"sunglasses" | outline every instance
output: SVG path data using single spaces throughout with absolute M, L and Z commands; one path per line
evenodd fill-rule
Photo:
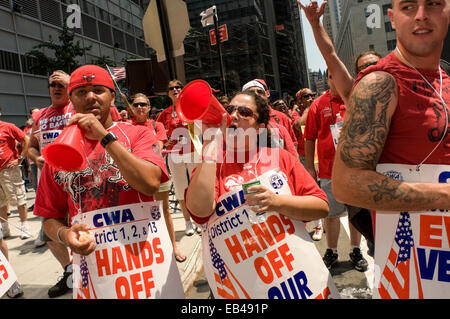
M 301 97 L 303 98 L 310 98 L 310 97 L 314 98 L 315 96 L 315 94 L 306 94 Z
M 368 67 L 372 65 L 376 65 L 378 61 L 373 61 L 375 62 L 370 62 L 366 64 L 359 66 L 358 67 L 358 71 L 360 72 Z
M 278 103 L 276 103 L 275 102 L 274 107 L 284 107 L 288 106 L 284 103 L 280 103 L 282 102 Z
M 54 82 L 50 83 L 49 82 L 49 87 L 55 88 L 56 87 L 60 88 L 64 88 L 66 87 L 62 84 Z
M 237 111 L 237 113 L 242 117 L 256 117 L 253 111 L 249 108 L 245 106 L 228 105 L 226 108 L 226 111 L 230 114 L 232 114 L 236 109 Z
M 142 102 L 136 102 L 138 103 L 133 103 L 132 105 L 133 107 L 137 107 L 141 106 L 139 107 L 144 107 L 148 106 L 148 103 Z
M 184 87 L 180 86 L 171 86 L 173 87 L 169 87 L 170 92 L 171 91 L 177 89 L 181 89 Z

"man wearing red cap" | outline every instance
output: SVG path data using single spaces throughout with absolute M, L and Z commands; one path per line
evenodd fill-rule
M 73 224 L 74 218 L 88 217 L 90 212 L 107 208 L 107 211 L 117 211 L 126 205 L 134 212 L 135 206 L 142 206 L 153 201 L 153 194 L 158 190 L 160 183 L 169 180 L 163 159 L 153 151 L 158 149 L 155 136 L 144 126 L 134 126 L 121 122 L 113 122 L 111 115 L 110 108 L 115 99 L 114 84 L 108 72 L 102 68 L 94 65 L 85 65 L 75 70 L 71 75 L 69 86 L 69 96 L 76 112 L 67 125 L 78 125 L 84 134 L 84 145 L 83 152 L 86 158 L 86 167 L 82 170 L 74 172 L 59 171 L 47 164 L 44 165 L 35 202 L 35 214 L 44 217 L 44 228 L 47 235 L 55 241 L 65 244 L 75 253 L 83 257 L 92 253 L 100 242 L 89 235 L 85 238 L 81 236 L 84 231 L 90 232 L 88 226 L 82 222 Z M 103 231 L 107 232 L 110 226 L 105 226 Z M 66 212 L 69 212 L 69 221 L 66 220 Z M 117 242 L 118 245 L 123 246 L 122 242 Z

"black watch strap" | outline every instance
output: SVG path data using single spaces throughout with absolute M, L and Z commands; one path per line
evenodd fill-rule
M 101 142 L 100 142 L 103 147 L 106 147 L 109 143 L 118 139 L 116 135 L 112 132 L 108 132 L 102 139 Z

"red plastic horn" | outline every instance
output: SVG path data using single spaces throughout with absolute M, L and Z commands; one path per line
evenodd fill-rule
M 194 80 L 185 86 L 178 96 L 175 109 L 177 114 L 182 121 L 186 123 L 192 123 L 197 120 L 200 120 L 209 124 L 221 124 L 223 114 L 227 114 L 227 125 L 231 125 L 231 117 L 213 94 L 210 86 L 205 80 Z
M 76 123 L 64 128 L 60 135 L 56 138 L 54 142 L 46 146 L 43 150 L 43 156 L 48 164 L 59 170 L 70 172 L 78 171 L 84 169 L 86 161 L 84 152 L 83 151 L 83 133 Z

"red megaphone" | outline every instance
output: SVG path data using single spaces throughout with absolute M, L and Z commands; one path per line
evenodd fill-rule
M 83 149 L 83 133 L 76 123 L 64 128 L 60 135 L 56 138 L 54 142 L 45 147 L 42 152 L 44 158 L 48 164 L 59 170 L 70 172 L 78 171 L 84 169 L 85 165 L 85 155 Z
M 221 124 L 223 114 L 227 114 L 227 126 L 231 124 L 231 117 L 212 93 L 212 90 L 209 84 L 203 80 L 194 80 L 185 86 L 178 96 L 175 108 L 177 114 L 182 121 L 186 123 L 192 123 L 197 120 L 198 120 L 211 124 Z

